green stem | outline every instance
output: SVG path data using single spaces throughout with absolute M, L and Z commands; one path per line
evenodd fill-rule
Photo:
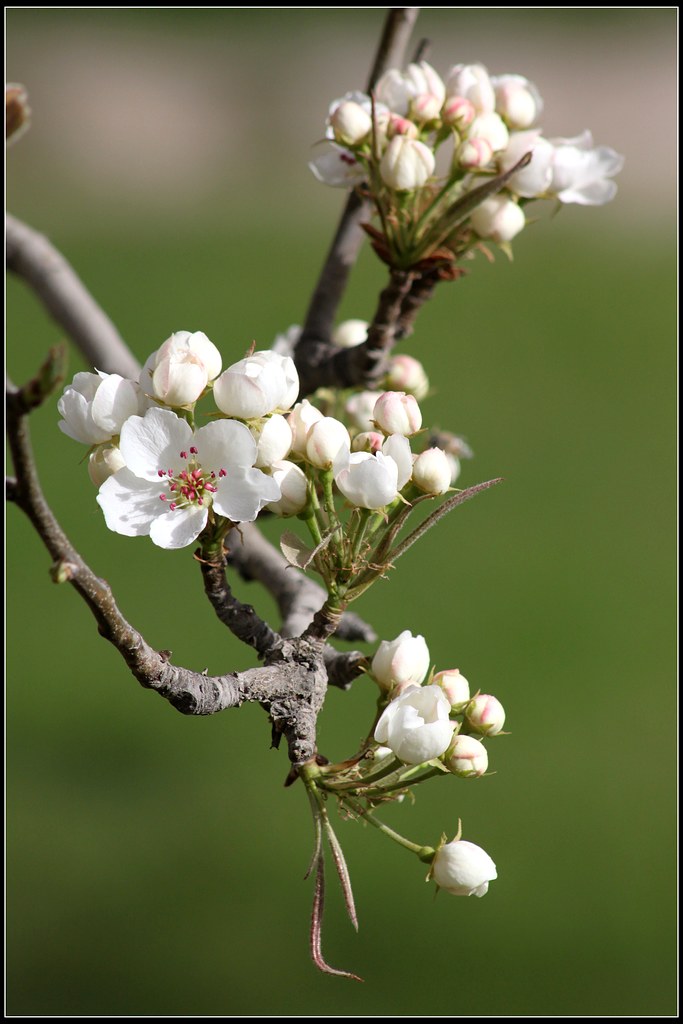
M 351 810 L 400 845 L 414 853 L 423 861 L 430 862 L 435 854 L 435 850 L 412 842 L 404 837 L 376 818 L 357 801 L 349 797 L 342 797 L 341 802 Z

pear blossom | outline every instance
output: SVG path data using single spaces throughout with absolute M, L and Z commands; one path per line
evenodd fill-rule
M 351 447 L 353 452 L 367 452 L 374 453 L 381 450 L 385 440 L 385 435 L 377 431 L 366 431 L 358 434 L 353 438 Z
M 488 112 L 477 116 L 470 126 L 468 134 L 469 140 L 482 139 L 489 143 L 493 152 L 505 150 L 509 142 L 509 131 L 501 117 L 496 112 Z
M 283 356 L 270 350 L 258 351 L 227 368 L 215 382 L 213 392 L 217 407 L 227 415 L 243 419 L 259 418 L 277 410 L 286 410 L 295 402 L 299 387 L 298 375 L 293 360 L 288 356 Z
M 424 638 L 421 634 L 414 637 L 409 630 L 404 630 L 392 641 L 382 641 L 372 660 L 371 669 L 373 675 L 379 684 L 388 690 L 397 685 L 420 684 L 424 679 L 430 667 L 430 654 Z
M 462 778 L 480 777 L 486 773 L 488 766 L 488 754 L 482 742 L 471 736 L 462 734 L 455 736 L 452 743 L 446 752 L 443 759 L 446 767 L 454 774 Z
M 422 424 L 422 415 L 417 402 L 413 395 L 409 395 L 399 391 L 389 391 L 380 395 L 373 410 L 374 421 L 379 428 L 388 434 L 402 434 L 408 436 L 417 432 Z
M 307 460 L 320 469 L 328 469 L 340 460 L 343 462 L 350 451 L 351 441 L 348 431 L 344 424 L 332 417 L 323 417 L 312 425 L 307 435 L 305 453 Z
M 529 128 L 540 115 L 543 108 L 542 100 L 536 86 L 523 76 L 516 74 L 506 74 L 492 77 L 491 81 L 494 88 L 497 113 L 501 115 L 511 129 L 518 130 Z
M 271 468 L 272 477 L 280 487 L 281 495 L 280 500 L 267 503 L 266 508 L 280 516 L 291 516 L 296 515 L 304 509 L 308 500 L 308 493 L 306 476 L 296 464 L 286 460 L 279 460 L 272 463 Z
M 493 156 L 493 149 L 490 143 L 484 137 L 475 137 L 473 138 L 464 140 L 458 148 L 455 155 L 455 160 L 460 167 L 469 170 L 475 170 L 479 168 L 484 167 L 490 162 Z
M 206 388 L 208 381 L 208 374 L 202 362 L 190 351 L 173 352 L 158 361 L 152 377 L 153 395 L 169 406 L 182 406 L 194 404 Z
M 487 70 L 483 65 L 479 64 L 466 65 L 460 64 L 452 67 L 446 79 L 446 94 L 448 98 L 457 96 L 468 99 L 478 113 L 489 113 L 495 111 L 495 91 Z
M 373 418 L 375 406 L 383 392 L 379 391 L 363 391 L 351 396 L 346 402 L 345 409 L 353 424 L 358 430 L 366 432 L 374 430 L 374 420 Z
M 447 455 L 441 448 L 433 447 L 419 454 L 415 460 L 412 472 L 412 478 L 417 487 L 426 494 L 437 495 L 443 494 L 450 488 L 452 473 Z
M 189 353 L 203 364 L 208 380 L 212 381 L 220 374 L 222 367 L 222 360 L 220 352 L 216 346 L 212 343 L 204 332 L 198 332 L 179 331 L 173 333 L 160 347 L 157 353 L 157 365 L 164 359 L 174 355 Z
M 498 243 L 509 242 L 524 228 L 526 221 L 523 209 L 508 196 L 499 194 L 484 199 L 473 212 L 470 219 L 472 227 L 481 238 L 489 238 Z
M 426 61 L 409 64 L 406 70 L 390 69 L 381 76 L 376 85 L 375 92 L 378 99 L 390 109 L 393 113 L 404 116 L 414 112 L 420 108 L 425 111 L 429 108 L 430 114 L 421 120 L 430 120 L 437 116 L 446 94 L 445 85 L 435 69 Z
M 489 882 L 497 878 L 496 866 L 490 856 L 480 847 L 475 844 L 462 840 L 454 840 L 438 849 L 432 862 L 431 876 L 439 887 L 454 895 L 474 895 L 480 897 L 484 896 L 488 890 Z
M 344 348 L 352 348 L 366 341 L 369 326 L 369 322 L 361 319 L 350 319 L 339 323 L 332 333 L 332 340 L 335 345 Z
M 513 174 L 506 183 L 506 188 L 520 197 L 531 198 L 543 196 L 549 189 L 552 179 L 552 169 L 555 153 L 553 145 L 541 135 L 540 129 L 516 132 L 511 135 L 507 148 L 498 158 L 500 171 L 507 171 L 520 161 L 526 153 L 531 152 L 532 156 L 528 165 Z
M 422 187 L 433 173 L 435 168 L 435 159 L 432 150 L 422 142 L 403 135 L 397 135 L 390 142 L 380 162 L 380 174 L 385 184 L 397 191 L 409 191 Z
M 358 161 L 350 150 L 330 142 L 308 165 L 318 181 L 331 187 L 352 188 L 365 180 L 366 172 L 362 163 Z
M 362 142 L 370 133 L 372 129 L 372 117 L 360 104 L 352 100 L 343 100 L 334 110 L 329 118 L 335 140 L 344 145 L 354 146 Z
M 398 493 L 410 477 L 412 461 L 408 439 L 400 435 L 394 435 L 385 440 L 380 451 L 371 452 L 357 451 L 350 455 L 346 464 L 335 473 L 335 481 L 338 488 L 349 501 L 358 507 L 376 509 L 384 507 L 396 498 Z
M 429 390 L 429 381 L 422 363 L 410 355 L 401 353 L 392 357 L 390 361 L 389 368 L 385 382 L 387 386 L 387 390 L 404 392 L 411 395 L 418 401 L 426 397 Z
M 439 686 L 430 685 L 422 687 L 410 685 L 385 708 L 374 731 L 374 740 L 390 747 L 396 756 L 402 761 L 409 764 L 420 764 L 442 755 L 450 744 L 455 725 L 449 718 L 450 705 Z
M 280 414 L 273 414 L 257 426 L 252 426 L 251 432 L 257 444 L 257 456 L 255 462 L 256 468 L 265 468 L 270 466 L 276 461 L 284 459 L 290 453 L 292 446 L 292 429 L 287 419 Z
M 564 203 L 575 203 L 583 205 L 602 205 L 610 201 L 616 193 L 617 185 L 610 179 L 623 168 L 624 158 L 614 150 L 604 146 L 594 147 L 591 132 L 587 131 L 572 139 L 562 138 L 551 140 L 554 150 L 554 156 L 552 166 L 552 177 L 548 191 Z
M 460 130 L 464 130 L 468 128 L 475 119 L 477 112 L 471 101 L 464 97 L 458 96 L 452 96 L 445 101 L 442 112 L 442 119 L 445 124 Z
M 148 410 L 144 417 L 131 416 L 121 430 L 120 451 L 126 465 L 102 484 L 97 499 L 104 513 L 107 526 L 115 532 L 128 536 L 149 536 L 157 546 L 169 549 L 182 548 L 193 542 L 205 527 L 211 509 L 234 523 L 253 521 L 266 503 L 280 499 L 280 488 L 276 480 L 255 468 L 256 443 L 246 426 L 234 421 L 216 420 L 194 432 L 187 422 L 171 411 L 157 407 Z
M 112 475 L 125 466 L 125 462 L 119 448 L 115 445 L 100 445 L 90 454 L 88 462 L 88 474 L 93 484 L 98 488 Z
M 288 422 L 292 432 L 292 450 L 299 454 L 305 454 L 307 435 L 313 424 L 323 418 L 323 414 L 306 399 L 305 399 L 294 407 L 288 417 Z
M 58 410 L 63 419 L 57 424 L 63 433 L 75 440 L 88 445 L 98 444 L 109 441 L 120 432 L 125 421 L 139 411 L 139 391 L 135 383 L 118 375 L 97 371 L 96 373 L 80 372 L 75 375 L 71 385 L 67 386 L 58 403 Z
M 460 673 L 459 669 L 453 669 L 449 670 L 444 670 L 435 674 L 431 681 L 442 688 L 452 707 L 457 708 L 469 702 L 470 696 L 470 690 L 468 680 Z
M 488 694 L 478 694 L 468 705 L 465 711 L 467 721 L 472 729 L 481 734 L 493 736 L 501 732 L 505 721 L 505 712 L 503 706 L 497 698 Z

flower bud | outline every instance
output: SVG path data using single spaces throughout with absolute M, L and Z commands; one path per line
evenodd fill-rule
M 511 241 L 525 226 L 525 214 L 521 207 L 507 196 L 499 194 L 485 199 L 472 213 L 470 219 L 471 226 L 481 238 L 489 238 L 499 244 Z
M 480 114 L 473 122 L 469 130 L 469 138 L 484 138 L 490 145 L 494 153 L 505 150 L 509 141 L 509 132 L 501 117 L 494 112 Z
M 288 421 L 280 414 L 273 414 L 268 419 L 264 420 L 260 426 L 252 428 L 251 433 L 257 443 L 257 455 L 254 465 L 258 468 L 270 467 L 274 462 L 285 459 L 292 447 L 292 431 Z
M 355 436 L 352 441 L 352 452 L 367 452 L 374 453 L 381 450 L 385 440 L 385 435 L 376 431 L 366 431 Z
M 339 490 L 352 504 L 360 508 L 373 509 L 383 508 L 398 496 L 398 468 L 396 462 L 379 451 L 374 454 L 367 452 L 355 452 L 349 456 L 348 464 L 336 474 L 335 481 Z
M 532 153 L 530 162 L 511 176 L 506 183 L 506 189 L 521 197 L 530 198 L 542 196 L 548 192 L 552 178 L 552 168 L 555 151 L 553 145 L 541 136 L 540 130 L 535 129 L 527 131 L 512 133 L 508 146 L 498 157 L 499 169 L 504 172 L 509 170 L 528 153 Z
M 93 484 L 98 488 L 111 476 L 126 465 L 118 447 L 113 445 L 102 445 L 90 455 L 88 463 L 88 473 Z
M 424 637 L 420 635 L 414 637 L 409 630 L 404 630 L 392 641 L 382 641 L 372 660 L 371 669 L 373 676 L 384 689 L 389 690 L 397 684 L 420 684 L 429 670 L 430 656 Z
M 302 470 L 295 464 L 285 460 L 273 462 L 271 469 L 273 478 L 280 487 L 281 491 L 281 498 L 277 501 L 268 503 L 265 507 L 279 516 L 295 516 L 305 508 L 308 498 L 306 477 Z
M 66 387 L 58 403 L 58 410 L 63 419 L 57 424 L 63 433 L 75 440 L 88 445 L 110 441 L 113 436 L 119 434 L 124 423 L 129 417 L 138 414 L 138 389 L 136 384 L 115 374 L 79 372 L 75 375 L 71 384 Z
M 410 111 L 413 118 L 419 123 L 423 124 L 437 119 L 440 113 L 442 101 L 439 97 L 429 93 L 422 93 L 414 98 L 410 106 Z
M 409 764 L 420 764 L 442 755 L 449 746 L 455 726 L 449 717 L 450 705 L 439 687 L 431 685 L 425 687 L 409 686 L 384 709 L 375 729 L 374 738 L 377 742 L 388 745 L 399 759 Z
M 481 897 L 488 891 L 489 882 L 497 878 L 496 866 L 491 858 L 483 849 L 472 843 L 461 840 L 455 840 L 438 849 L 432 863 L 431 875 L 439 887 L 454 895 L 473 895 Z
M 455 128 L 462 131 L 470 126 L 474 120 L 476 115 L 476 111 L 474 106 L 471 101 L 461 96 L 452 96 L 446 100 L 443 107 L 442 114 L 442 120 L 447 126 Z
M 468 170 L 472 170 L 484 167 L 492 160 L 493 154 L 493 150 L 490 144 L 485 138 L 477 137 L 466 139 L 458 148 L 455 155 L 455 160 L 460 167 Z
M 305 454 L 307 459 L 316 467 L 325 469 L 331 467 L 337 460 L 350 452 L 351 442 L 347 428 L 339 421 L 331 417 L 324 417 L 313 424 L 308 433 L 306 443 Z
M 427 396 L 429 389 L 429 382 L 423 366 L 418 360 L 407 354 L 400 354 L 393 357 L 390 362 L 389 369 L 386 379 L 387 390 L 394 391 L 400 391 L 413 395 L 419 401 Z
M 297 398 L 299 385 L 298 376 L 293 360 L 289 357 L 268 350 L 256 352 L 231 366 L 214 383 L 214 398 L 219 409 L 228 416 L 244 419 L 259 418 L 277 410 L 289 408 Z
M 450 772 L 460 777 L 466 778 L 482 776 L 488 769 L 488 755 L 485 747 L 480 741 L 470 735 L 457 735 L 444 755 L 444 763 Z
M 380 174 L 385 184 L 396 191 L 409 191 L 423 187 L 434 171 L 435 161 L 433 152 L 423 143 L 402 135 L 393 137 L 385 152 L 380 163 Z
M 198 332 L 178 331 L 171 335 L 160 347 L 157 353 L 156 363 L 157 367 L 161 361 L 171 355 L 182 353 L 186 355 L 189 353 L 204 366 L 209 381 L 213 380 L 220 374 L 222 367 L 222 360 L 219 350 L 208 338 L 204 332 Z
M 299 454 L 305 454 L 306 441 L 308 432 L 315 422 L 319 422 L 323 417 L 322 413 L 306 399 L 296 405 L 288 417 L 288 422 L 292 431 L 292 450 Z
M 340 144 L 354 146 L 363 141 L 370 133 L 372 126 L 372 120 L 370 114 L 354 101 L 342 101 L 332 113 L 329 120 L 333 130 L 335 138 Z
M 419 130 L 416 124 L 410 120 L 397 114 L 390 114 L 387 123 L 386 130 L 387 138 L 392 139 L 396 136 L 405 136 L 412 139 L 416 139 L 419 134 Z
M 411 395 L 407 395 L 403 392 L 391 391 L 381 395 L 374 407 L 373 414 L 376 425 L 387 434 L 401 434 L 408 437 L 420 429 L 422 422 L 422 416 L 416 399 Z
M 355 347 L 367 340 L 367 333 L 369 325 L 368 321 L 357 319 L 351 319 L 342 322 L 335 328 L 332 334 L 332 340 L 335 345 L 344 348 L 348 348 Z
M 435 447 L 427 450 L 418 455 L 413 465 L 412 478 L 417 487 L 426 494 L 437 495 L 444 494 L 451 485 L 451 468 L 446 453 L 440 449 Z
M 535 85 L 522 76 L 514 74 L 508 74 L 492 78 L 496 100 L 496 111 L 503 117 L 510 128 L 514 130 L 522 130 L 530 127 L 541 113 L 543 106 L 541 98 Z
M 503 707 L 496 697 L 486 694 L 480 694 L 471 700 L 464 712 L 468 723 L 473 730 L 483 735 L 492 736 L 499 734 L 503 727 L 505 720 L 505 712 Z
M 432 681 L 435 685 L 439 685 L 443 690 L 451 705 L 454 709 L 460 707 L 469 701 L 470 697 L 470 691 L 467 679 L 462 675 L 458 669 L 444 670 L 434 675 Z
M 167 405 L 179 407 L 193 405 L 202 394 L 208 382 L 207 370 L 199 358 L 188 350 L 186 351 L 172 351 L 160 359 L 157 355 L 157 364 L 152 375 L 152 385 L 154 396 Z
M 448 98 L 455 96 L 465 98 L 471 102 L 477 113 L 487 113 L 495 110 L 495 93 L 487 69 L 481 64 L 466 65 L 460 64 L 451 68 L 446 81 L 446 93 Z

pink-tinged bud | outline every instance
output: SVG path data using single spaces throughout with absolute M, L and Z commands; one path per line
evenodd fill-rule
M 99 488 L 108 478 L 126 466 L 118 446 L 108 445 L 99 447 L 90 455 L 88 463 L 88 473 L 93 484 Z
M 412 102 L 410 108 L 412 117 L 419 123 L 423 124 L 437 119 L 440 115 L 442 100 L 437 96 L 428 93 L 424 93 L 415 97 Z
M 390 114 L 386 126 L 386 134 L 388 139 L 392 139 L 396 136 L 402 136 L 413 139 L 417 138 L 419 134 L 419 130 L 416 124 L 410 120 L 397 114 Z
M 370 133 L 372 126 L 372 120 L 370 114 L 354 101 L 343 101 L 335 109 L 330 117 L 330 124 L 333 130 L 335 139 L 341 144 L 354 146 L 362 142 Z
M 457 735 L 444 756 L 444 763 L 450 772 L 462 778 L 480 777 L 486 773 L 488 766 L 488 755 L 485 747 L 480 741 L 470 735 Z
M 522 130 L 530 127 L 541 113 L 543 105 L 540 95 L 535 85 L 523 76 L 512 74 L 492 78 L 496 99 L 496 111 L 501 115 L 512 130 Z
M 308 499 L 306 476 L 298 466 L 291 462 L 284 460 L 273 462 L 271 469 L 273 478 L 280 487 L 281 491 L 281 498 L 277 501 L 269 503 L 265 506 L 277 515 L 286 517 L 299 514 L 305 507 Z
M 505 712 L 503 707 L 496 697 L 486 694 L 480 694 L 471 700 L 465 711 L 467 721 L 473 730 L 483 735 L 494 736 L 501 732 L 505 721 Z
M 496 865 L 488 854 L 479 846 L 463 840 L 455 840 L 438 849 L 432 863 L 431 874 L 433 879 L 439 887 L 454 895 L 474 895 L 478 897 L 484 896 L 488 890 L 489 882 L 497 878 Z
M 257 443 L 257 455 L 254 465 L 261 469 L 286 458 L 292 448 L 292 430 L 286 418 L 280 414 L 274 414 L 263 422 L 260 426 L 252 429 L 252 435 Z
M 331 417 L 324 417 L 313 424 L 307 436 L 305 455 L 308 461 L 318 468 L 329 469 L 335 462 L 349 453 L 351 445 L 350 437 L 347 429 L 341 422 Z
M 383 156 L 380 165 L 380 174 L 385 184 L 396 191 L 409 191 L 423 187 L 434 171 L 435 161 L 433 152 L 423 143 L 405 136 L 397 136 L 392 139 Z
M 393 357 L 390 362 L 389 371 L 386 378 L 387 389 L 393 391 L 401 391 L 412 395 L 419 401 L 427 396 L 429 389 L 429 382 L 423 366 L 418 360 L 406 354 L 400 354 Z
M 171 351 L 161 359 L 157 358 L 157 365 L 152 376 L 154 396 L 162 401 L 167 405 L 180 407 L 194 404 L 204 391 L 208 382 L 207 370 L 201 360 L 190 351 Z
M 374 406 L 373 415 L 376 425 L 387 434 L 401 434 L 405 436 L 410 436 L 418 431 L 422 424 L 422 416 L 417 401 L 413 396 L 397 391 L 390 391 L 381 395 Z
M 453 708 L 459 708 L 470 701 L 470 691 L 469 684 L 466 678 L 462 675 L 458 669 L 444 670 L 434 675 L 432 682 L 441 687 Z
M 383 689 L 390 690 L 396 685 L 421 684 L 429 670 L 430 660 L 429 651 L 423 636 L 419 635 L 414 637 L 409 630 L 404 630 L 392 641 L 382 641 L 372 661 L 371 670 L 374 677 Z
M 507 128 L 501 117 L 494 112 L 480 114 L 470 126 L 469 133 L 470 138 L 483 138 L 488 142 L 495 153 L 505 150 L 508 145 L 510 136 Z
M 451 468 L 446 453 L 440 449 L 435 447 L 427 450 L 418 455 L 413 465 L 412 478 L 417 487 L 426 494 L 437 495 L 444 494 L 451 485 Z
M 474 106 L 471 101 L 461 96 L 452 96 L 446 100 L 443 107 L 442 114 L 442 120 L 447 126 L 462 130 L 468 128 L 474 120 L 476 115 L 476 111 Z
M 209 381 L 213 380 L 220 374 L 222 367 L 222 360 L 219 350 L 208 338 L 204 332 L 198 332 L 178 331 L 171 335 L 160 347 L 156 356 L 156 367 L 164 359 L 172 355 L 185 359 L 191 357 L 203 364 Z
M 472 213 L 470 219 L 471 226 L 481 238 L 489 238 L 499 244 L 510 241 L 525 227 L 525 214 L 521 207 L 510 198 L 499 194 L 485 199 Z
M 473 65 L 457 65 L 451 68 L 446 83 L 446 91 L 447 97 L 457 96 L 468 99 L 478 113 L 487 113 L 495 110 L 495 92 L 487 70 L 483 65 L 475 64 Z
M 456 163 L 461 167 L 468 170 L 472 170 L 484 167 L 489 164 L 493 157 L 493 150 L 490 144 L 486 139 L 479 137 L 474 137 L 466 140 L 460 145 L 456 153 Z
M 374 431 L 367 431 L 359 434 L 352 440 L 352 452 L 367 452 L 374 453 L 381 450 L 382 446 L 385 441 L 385 436 L 381 433 Z
M 303 401 L 297 404 L 289 415 L 288 420 L 292 433 L 292 450 L 299 454 L 305 454 L 307 434 L 311 427 L 323 417 L 322 413 L 305 398 Z
M 339 324 L 334 330 L 332 334 L 332 340 L 335 345 L 344 348 L 352 348 L 366 341 L 369 324 L 367 321 L 359 319 L 349 319 Z

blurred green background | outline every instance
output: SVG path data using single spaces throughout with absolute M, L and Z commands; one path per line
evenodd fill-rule
M 484 900 L 434 899 L 420 863 L 367 827 L 339 822 L 361 917 L 356 937 L 331 883 L 322 946 L 332 964 L 361 973 L 365 985 L 319 975 L 308 958 L 310 819 L 302 788 L 283 789 L 287 753 L 269 750 L 268 721 L 257 706 L 193 721 L 136 685 L 73 591 L 50 583 L 48 557 L 21 513 L 8 510 L 7 1007 L 9 1015 L 359 1016 L 672 1015 L 676 1012 L 675 643 L 675 9 L 432 9 L 422 12 L 416 34 L 432 38 L 431 62 L 443 72 L 458 60 L 525 74 L 537 83 L 546 101 L 545 134 L 572 136 L 585 128 L 627 156 L 616 201 L 602 209 L 571 207 L 530 227 L 515 241 L 515 262 L 478 260 L 469 278 L 438 290 L 407 349 L 422 358 L 435 386 L 424 419 L 467 436 L 478 457 L 464 468 L 463 486 L 501 474 L 506 483 L 456 511 L 356 606 L 385 639 L 407 628 L 426 637 L 436 668 L 459 666 L 475 688 L 495 693 L 506 705 L 510 735 L 489 743 L 493 775 L 481 781 L 434 782 L 384 817 L 416 841 L 432 843 L 463 820 L 464 836 L 489 850 L 500 873 Z M 141 360 L 175 329 L 204 330 L 234 362 L 254 339 L 261 348 L 302 316 L 344 196 L 315 183 L 306 167 L 331 99 L 363 84 L 384 15 L 380 9 L 14 10 L 7 11 L 7 72 L 29 89 L 34 126 L 8 153 L 8 207 L 47 235 L 67 255 Z M 122 610 L 158 648 L 172 648 L 177 663 L 217 673 L 254 664 L 212 615 L 189 551 L 169 552 L 106 532 L 77 446 L 57 430 L 56 399 L 31 417 L 40 471 L 48 498 L 72 540 L 116 592 Z M 61 334 L 21 283 L 8 281 L 8 371 L 19 382 L 29 376 Z M 320 724 L 320 748 L 335 760 L 353 751 L 371 716 L 373 694 L 360 680 L 349 693 L 330 692 Z M 366 251 L 352 279 L 342 315 L 370 318 L 384 274 Z M 273 604 L 256 589 L 240 583 L 236 591 L 274 621 Z M 84 368 L 74 353 L 69 372 Z

